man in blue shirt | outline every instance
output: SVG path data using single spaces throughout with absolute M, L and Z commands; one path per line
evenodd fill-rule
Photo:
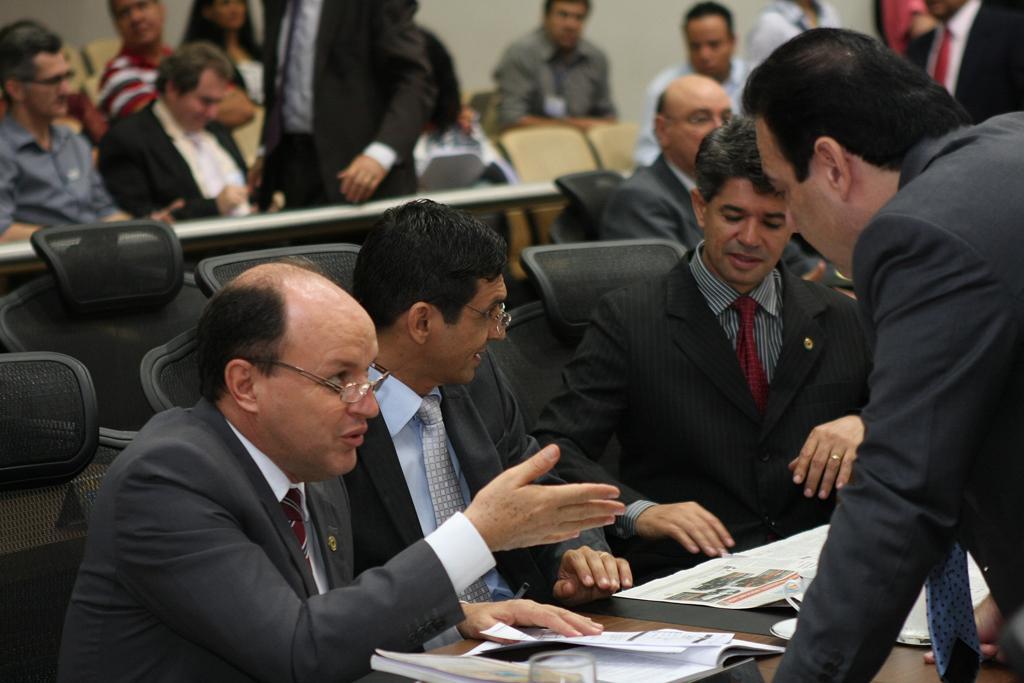
M 61 38 L 35 22 L 19 21 L 0 30 L 0 78 L 9 113 L 0 124 L 0 242 L 24 239 L 41 226 L 66 223 L 85 223 L 126 217 L 114 204 L 92 162 L 92 151 L 88 141 L 65 127 L 53 124 L 56 119 L 66 114 L 70 91 L 68 80 L 73 74 L 61 50 Z

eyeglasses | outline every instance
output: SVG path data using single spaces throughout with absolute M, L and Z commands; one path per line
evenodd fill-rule
M 716 122 L 716 114 L 707 110 L 698 110 L 685 117 L 673 117 L 662 114 L 661 116 L 669 122 L 675 122 L 682 121 L 693 126 L 702 126 Z M 733 117 L 731 111 L 724 111 L 717 115 L 723 125 Z
M 473 307 L 468 304 L 464 304 L 465 307 L 478 314 L 486 319 L 493 319 L 496 323 L 496 331 L 500 334 L 504 334 L 508 329 L 513 318 L 507 311 L 504 303 L 499 303 L 493 307 L 490 311 L 481 311 Z
M 352 382 L 341 386 L 316 374 L 290 364 L 274 360 L 254 358 L 248 361 L 255 364 L 266 364 L 285 368 L 295 372 L 338 394 L 342 402 L 353 404 L 360 402 L 371 391 L 375 393 L 381 385 L 390 375 L 390 371 L 376 364 L 370 366 L 382 373 L 380 377 L 374 381 L 358 382 Z
M 44 79 L 30 79 L 24 82 L 47 86 L 55 86 L 60 84 L 65 81 L 68 81 L 74 78 L 75 74 L 75 70 L 70 70 Z

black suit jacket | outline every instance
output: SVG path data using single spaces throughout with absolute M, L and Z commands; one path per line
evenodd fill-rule
M 979 10 L 969 33 L 958 75 L 955 97 L 967 110 L 976 124 L 996 115 L 1024 109 L 1024 17 L 1021 13 L 983 5 Z M 926 68 L 929 53 L 936 34 L 934 30 L 912 41 L 908 46 L 907 57 L 922 68 Z
M 340 479 L 306 485 L 307 499 L 314 526 L 308 538 L 318 546 L 332 590 L 317 596 L 313 577 L 278 502 L 257 466 L 215 406 L 203 401 L 191 410 L 172 409 L 155 416 L 109 469 L 92 512 L 85 556 L 71 598 L 64 627 L 58 680 L 144 681 L 327 681 L 350 680 L 367 672 L 374 647 L 411 650 L 463 618 L 455 593 L 438 558 L 424 541 L 413 546 L 386 566 L 352 580 L 352 540 L 346 493 Z
M 184 206 L 172 213 L 178 219 L 200 218 L 219 215 L 215 198 L 204 198 L 188 165 L 154 114 L 151 105 L 116 122 L 101 141 L 98 150 L 98 165 L 108 190 L 122 209 L 135 216 L 146 216 L 155 210 L 163 209 L 179 198 L 186 200 Z M 242 155 L 228 129 L 214 121 L 205 127 L 236 163 L 243 179 L 246 177 L 246 167 Z
M 538 450 L 537 442 L 525 432 L 521 413 L 504 379 L 489 355 L 485 355 L 470 385 L 443 386 L 441 406 L 446 429 L 472 496 L 503 471 L 527 458 Z M 382 416 L 370 421 L 364 444 L 360 449 L 358 466 L 344 477 L 352 505 L 356 566 L 357 573 L 383 564 L 424 536 L 392 441 Z M 607 547 L 600 532 L 589 531 L 574 541 L 495 553 L 497 569 L 514 592 L 525 582 L 530 585 L 527 597 L 548 603 L 552 600 L 551 590 L 562 554 L 565 550 L 585 543 L 602 549 Z
M 374 140 L 390 146 L 398 155 L 396 163 L 376 191 L 374 198 L 414 194 L 417 186 L 412 151 L 433 107 L 435 93 L 422 37 L 413 23 L 417 3 L 411 0 L 333 0 L 323 3 L 320 24 L 314 49 L 313 106 L 313 137 L 316 143 L 320 173 L 328 199 L 333 202 L 342 202 L 337 175 Z M 275 86 L 278 70 L 278 46 L 287 0 L 264 0 L 266 28 L 264 85 L 267 112 L 273 111 L 277 94 Z M 267 182 L 262 189 L 273 192 L 275 167 L 281 160 L 268 149 Z
M 1003 615 L 1012 615 L 1024 605 L 1024 552 L 1021 489 L 1024 474 L 1024 270 L 1023 194 L 1008 189 L 1024 174 L 1024 114 L 1010 114 L 914 146 L 902 162 L 899 193 L 874 216 L 858 238 L 854 253 L 854 281 L 875 351 L 871 401 L 862 413 L 867 433 L 859 450 L 855 482 L 843 489 L 816 575 L 800 615 L 800 626 L 779 671 L 780 680 L 869 680 L 884 660 L 929 570 L 946 554 L 955 536 L 974 556 Z
M 866 401 L 869 358 L 853 301 L 846 297 L 783 271 L 783 345 L 770 388 L 765 417 L 758 412 L 732 346 L 696 284 L 686 259 L 666 275 L 611 293 L 600 302 L 576 354 L 563 373 L 565 388 L 544 410 L 533 432 L 541 443 L 557 442 L 564 449 L 558 472 L 569 481 L 595 480 L 615 482 L 596 462 L 613 432 L 622 445 L 619 480 L 624 484 L 623 499 L 627 504 L 643 499 L 664 503 L 694 500 L 716 515 L 731 532 L 739 551 L 828 522 L 833 500 L 806 499 L 787 467 L 814 426 L 857 411 Z M 633 539 L 624 552 L 641 578 L 666 573 L 701 561 L 674 542 Z

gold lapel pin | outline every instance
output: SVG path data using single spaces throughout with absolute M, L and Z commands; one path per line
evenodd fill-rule
M 328 548 L 334 553 L 337 549 L 337 541 L 335 535 L 329 535 L 327 541 Z
M 813 349 L 814 345 L 813 339 L 809 337 L 805 337 L 803 341 L 804 348 L 809 351 Z

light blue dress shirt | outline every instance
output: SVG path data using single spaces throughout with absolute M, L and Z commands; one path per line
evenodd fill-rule
M 416 414 L 423 398 L 393 375 L 377 391 L 376 398 L 395 448 L 424 536 L 434 531 L 438 527 L 429 490 L 422 445 L 422 423 Z M 495 568 L 483 576 L 494 600 L 513 598 L 513 592 Z M 447 444 L 449 454 L 462 491 L 464 503 L 468 506 L 471 499 L 469 487 L 461 471 L 459 460 L 449 438 Z M 370 369 L 370 379 L 376 379 L 380 375 L 376 370 Z M 441 397 L 440 390 L 436 387 L 429 393 Z

